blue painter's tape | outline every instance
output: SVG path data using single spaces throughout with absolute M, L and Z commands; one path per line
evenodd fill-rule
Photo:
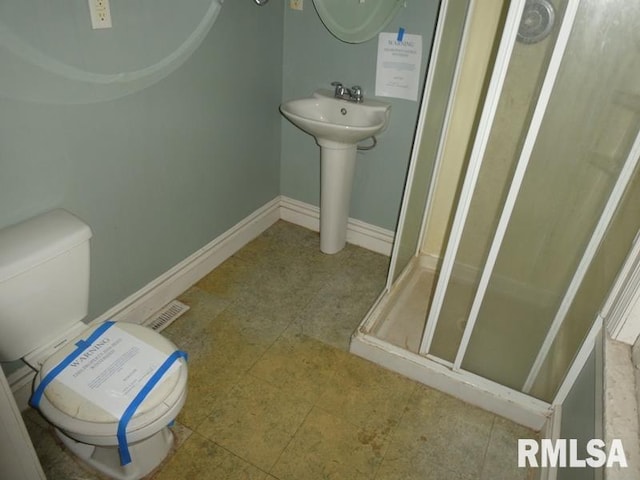
M 187 359 L 187 354 L 182 351 L 174 351 L 156 371 L 136 396 L 127 408 L 120 419 L 117 430 L 118 446 L 122 466 L 131 463 L 131 458 L 126 438 L 126 428 L 128 423 L 137 409 L 158 382 L 175 361 L 181 358 Z
M 401 27 L 400 27 L 398 31 L 397 40 L 398 42 L 402 42 L 403 41 L 403 37 L 405 32 L 405 29 Z
M 43 378 L 30 398 L 29 403 L 33 408 L 38 408 L 40 402 L 46 388 L 55 378 L 59 374 L 98 338 L 108 329 L 116 323 L 112 321 L 106 321 L 96 329 L 94 331 L 86 340 L 81 340 L 75 343 L 77 348 L 66 357 Z
M 187 356 L 186 352 L 180 351 L 174 351 L 162 364 L 151 377 L 126 409 L 119 421 L 117 430 L 118 446 L 121 459 L 121 464 L 125 465 L 131 462 L 131 458 L 126 439 L 126 427 L 137 409 L 154 387 L 168 370 L 174 362 L 180 358 L 187 360 Z M 66 357 L 44 377 L 29 400 L 29 404 L 34 408 L 38 407 L 47 386 L 71 363 L 91 345 L 108 329 L 116 323 L 112 321 L 106 321 L 101 325 L 85 340 L 79 340 L 76 344 L 76 349 Z

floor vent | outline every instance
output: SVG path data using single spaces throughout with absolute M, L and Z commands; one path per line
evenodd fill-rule
M 168 304 L 157 312 L 143 323 L 143 325 L 157 331 L 161 331 L 175 321 L 176 319 L 189 310 L 189 306 L 177 300 L 173 300 Z

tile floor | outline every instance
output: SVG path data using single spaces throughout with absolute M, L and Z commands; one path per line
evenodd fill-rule
M 179 297 L 192 309 L 162 332 L 190 355 L 188 400 L 174 427 L 177 448 L 151 477 L 156 480 L 200 479 L 318 480 L 322 479 L 511 480 L 528 479 L 531 473 L 516 467 L 516 439 L 536 434 L 501 418 L 409 380 L 347 353 L 349 337 L 383 286 L 388 258 L 350 245 L 333 257 L 319 253 L 319 234 L 280 221 Z M 100 479 L 77 463 L 54 440 L 49 427 L 34 411 L 27 411 L 24 416 L 48 479 Z

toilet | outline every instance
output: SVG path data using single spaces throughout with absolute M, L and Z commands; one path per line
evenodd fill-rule
M 13 361 L 21 358 L 35 370 L 34 393 L 30 401 L 54 427 L 56 434 L 63 444 L 81 460 L 103 474 L 118 480 L 139 479 L 154 470 L 167 455 L 173 445 L 173 435 L 169 427 L 183 406 L 186 398 L 187 375 L 186 356 L 169 340 L 147 327 L 127 322 L 106 322 L 89 325 L 82 322 L 88 311 L 89 277 L 89 243 L 92 233 L 87 225 L 69 212 L 58 209 L 0 230 L 0 361 Z

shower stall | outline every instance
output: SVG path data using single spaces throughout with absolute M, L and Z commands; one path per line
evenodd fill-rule
M 602 308 L 640 230 L 640 29 L 640 3 L 621 0 L 442 0 L 386 288 L 352 338 L 351 351 L 535 429 L 541 428 L 553 404 L 560 404 L 592 348 L 602 324 Z

